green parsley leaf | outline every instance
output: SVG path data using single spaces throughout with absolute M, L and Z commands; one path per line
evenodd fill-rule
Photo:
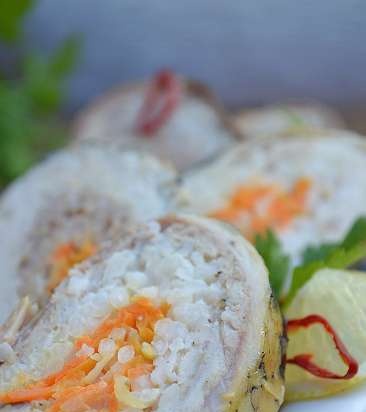
M 54 115 L 40 116 L 34 114 L 32 100 L 24 88 L 22 84 L 13 85 L 0 82 L 0 159 L 2 160 L 0 164 L 0 189 L 8 182 L 23 173 L 36 162 L 40 160 L 45 152 L 61 146 L 65 143 L 66 131 L 63 125 Z
M 312 245 L 307 247 L 304 251 L 302 255 L 302 265 L 310 263 L 316 261 L 323 260 L 339 246 L 335 243 L 326 243 L 318 246 L 314 246 Z
M 70 74 L 74 69 L 79 57 L 81 48 L 81 40 L 79 36 L 73 35 L 65 39 L 59 48 L 53 54 L 50 59 L 49 68 L 49 72 L 56 78 L 61 79 Z
M 292 279 L 292 283 L 284 303 L 286 307 L 292 300 L 300 288 L 319 270 L 324 268 L 343 269 L 353 265 L 366 257 L 366 217 L 360 217 L 355 222 L 343 240 L 338 244 L 324 244 L 317 247 L 310 247 L 306 249 L 303 256 L 304 258 L 303 264 L 294 269 Z
M 282 290 L 290 268 L 290 257 L 284 253 L 280 242 L 274 233 L 270 229 L 263 235 L 257 235 L 255 239 L 255 246 L 258 252 L 262 257 L 266 266 L 267 266 L 269 273 L 269 278 L 274 294 L 278 299 L 281 295 Z
M 325 260 L 330 254 L 338 248 L 343 248 L 347 250 L 357 245 L 362 242 L 366 242 L 366 217 L 359 217 L 354 223 L 347 233 L 342 241 L 337 243 L 326 243 L 319 245 L 311 245 L 307 247 L 304 251 L 302 255 L 302 265 L 312 262 L 321 260 Z
M 34 0 L 0 0 L 0 40 L 7 42 L 12 42 L 18 39 L 21 33 L 21 26 L 24 16 L 31 8 L 34 3 Z
M 12 43 L 8 47 L 11 55 L 17 56 L 4 64 L 0 64 L 0 191 L 12 180 L 22 174 L 45 155 L 49 151 L 58 148 L 66 143 L 67 137 L 67 128 L 60 109 L 65 100 L 67 90 L 66 86 L 67 76 L 74 69 L 80 49 L 80 40 L 78 36 L 71 36 L 65 40 L 61 44 L 51 55 L 45 56 L 34 50 L 30 50 L 23 44 L 25 39 L 21 34 L 25 15 L 37 1 L 35 0 L 0 0 L 0 40 Z M 27 55 L 23 57 L 22 50 L 27 50 Z
M 55 51 L 53 55 L 48 58 L 34 52 L 26 57 L 23 68 L 24 72 L 23 79 L 26 90 L 33 102 L 35 109 L 43 113 L 47 113 L 52 112 L 58 109 L 65 96 L 65 83 L 66 77 L 76 65 L 80 44 L 77 38 L 72 36 L 65 40 L 65 42 Z
M 357 219 L 352 226 L 350 230 L 349 230 L 342 243 L 342 246 L 347 249 L 354 246 L 359 243 L 362 242 L 366 242 L 366 217 L 362 216 Z

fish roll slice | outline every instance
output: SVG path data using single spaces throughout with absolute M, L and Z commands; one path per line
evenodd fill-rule
M 267 270 L 254 248 L 237 232 L 228 226 L 212 220 L 188 216 L 172 216 L 138 226 L 133 234 L 126 235 L 88 260 L 72 269 L 70 274 L 55 291 L 49 303 L 38 318 L 20 332 L 12 348 L 13 354 L 0 368 L 0 410 L 5 412 L 20 411 L 28 412 L 139 411 L 179 412 L 218 411 L 267 412 L 278 411 L 284 395 L 282 363 L 284 344 L 282 319 L 270 289 Z

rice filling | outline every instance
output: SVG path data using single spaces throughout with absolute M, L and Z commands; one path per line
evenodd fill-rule
M 99 262 L 91 264 L 87 263 L 72 269 L 69 277 L 55 292 L 52 298 L 52 307 L 45 318 L 56 327 L 44 330 L 44 322 L 37 323 L 27 339 L 16 348 L 20 355 L 16 362 L 0 369 L 0 401 L 5 404 L 42 402 L 42 410 L 49 412 L 107 410 L 117 411 L 154 410 L 162 412 L 186 410 L 210 410 L 208 403 L 221 401 L 211 394 L 218 388 L 224 392 L 236 370 L 235 358 L 246 338 L 254 346 L 258 343 L 249 336 L 242 336 L 242 325 L 245 315 L 251 316 L 245 282 L 239 272 L 239 265 L 233 253 L 223 254 L 223 246 L 207 240 L 207 233 L 177 224 L 164 230 L 155 222 L 150 225 L 150 231 L 132 245 L 125 245 Z M 260 319 L 263 310 L 259 307 L 257 315 Z

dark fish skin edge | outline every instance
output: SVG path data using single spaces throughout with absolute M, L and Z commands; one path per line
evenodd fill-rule
M 277 302 L 273 295 L 271 295 L 268 304 L 267 316 L 264 327 L 264 335 L 261 355 L 256 366 L 244 378 L 243 386 L 235 395 L 233 399 L 228 401 L 224 408 L 224 412 L 277 412 L 280 408 L 284 399 L 284 379 L 287 343 L 287 338 L 285 330 L 285 324 Z

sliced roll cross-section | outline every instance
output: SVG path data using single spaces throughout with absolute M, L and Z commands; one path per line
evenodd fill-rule
M 14 357 L 0 367 L 0 410 L 8 412 L 17 410 L 59 412 L 108 411 L 211 412 L 220 411 L 267 412 L 278 411 L 283 399 L 283 376 L 282 364 L 284 344 L 282 319 L 270 289 L 267 271 L 255 249 L 228 226 L 208 219 L 183 216 L 166 218 L 138 227 L 133 234 L 122 237 L 118 243 L 100 252 L 96 256 L 73 269 L 71 274 L 56 290 L 41 316 L 22 332 L 13 348 Z
M 20 289 L 20 294 L 43 300 L 67 274 L 71 267 L 97 252 L 102 243 L 127 230 L 132 221 L 150 219 L 165 214 L 167 205 L 166 193 L 175 176 L 174 171 L 148 155 L 85 144 L 75 148 L 58 152 L 42 163 L 16 182 L 5 192 L 0 201 L 0 235 L 3 241 L 0 251 L 0 263 L 2 286 L 0 292 L 0 321 L 16 298 L 16 288 Z
M 95 103 L 88 106 L 76 119 L 74 131 L 75 138 L 79 140 L 95 140 L 118 143 L 130 147 L 150 152 L 166 160 L 170 160 L 180 169 L 186 169 L 192 165 L 213 155 L 235 141 L 237 136 L 231 121 L 208 88 L 196 82 L 183 78 L 168 70 L 161 70 L 151 80 L 120 87 L 97 99 Z
M 294 136 L 290 139 L 278 138 L 244 143 L 210 163 L 187 174 L 183 178 L 177 197 L 178 208 L 186 212 L 207 215 L 229 222 L 237 226 L 248 239 L 254 240 L 256 235 L 270 229 L 278 235 L 288 253 L 298 262 L 304 248 L 309 245 L 340 241 L 357 218 L 366 213 L 366 144 L 363 137 L 347 132 L 339 131 L 330 135 L 326 133 L 311 137 Z

